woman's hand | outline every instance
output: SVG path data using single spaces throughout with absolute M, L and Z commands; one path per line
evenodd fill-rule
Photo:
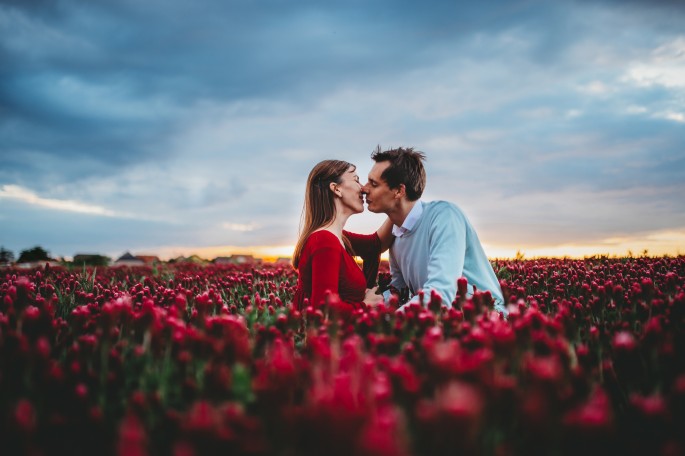
M 383 295 L 377 293 L 378 288 L 377 286 L 370 289 L 367 289 L 365 294 L 364 303 L 370 306 L 374 307 L 383 302 Z

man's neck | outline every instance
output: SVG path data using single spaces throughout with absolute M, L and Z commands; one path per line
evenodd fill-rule
M 414 205 L 418 203 L 418 199 L 417 201 L 401 201 L 397 207 L 394 211 L 386 213 L 394 225 L 401 227 L 414 206 Z

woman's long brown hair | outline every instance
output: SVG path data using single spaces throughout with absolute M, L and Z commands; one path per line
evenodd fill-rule
M 339 184 L 344 173 L 355 166 L 345 161 L 337 160 L 324 160 L 315 165 L 308 177 L 301 220 L 299 237 L 293 255 L 293 265 L 297 270 L 302 251 L 309 236 L 316 230 L 330 223 L 335 218 L 335 211 L 334 194 L 329 188 L 331 182 Z M 348 251 L 352 251 L 349 241 L 343 236 L 343 240 Z

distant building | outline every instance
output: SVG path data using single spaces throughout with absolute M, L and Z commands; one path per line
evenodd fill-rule
M 231 255 L 230 259 L 233 263 L 237 264 L 256 263 L 261 262 L 252 255 L 238 254 L 236 255 Z
M 155 264 L 160 263 L 160 259 L 156 256 L 148 255 L 138 255 L 135 257 L 143 261 L 146 265 L 150 265 L 151 266 Z
M 291 263 L 291 258 L 287 257 L 278 257 L 274 262 L 274 264 L 281 265 L 290 265 Z
M 113 263 L 113 266 L 144 266 L 146 263 L 141 259 L 134 256 L 130 252 L 126 252 Z

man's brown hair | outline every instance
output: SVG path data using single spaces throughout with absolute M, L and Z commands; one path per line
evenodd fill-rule
M 397 189 L 401 184 L 405 184 L 406 194 L 409 201 L 415 201 L 419 199 L 423 193 L 426 183 L 426 175 L 423 162 L 426 158 L 425 154 L 419 151 L 415 151 L 413 147 L 391 149 L 383 151 L 379 144 L 370 157 L 377 163 L 387 161 L 391 163 L 384 171 L 381 176 L 391 189 Z

